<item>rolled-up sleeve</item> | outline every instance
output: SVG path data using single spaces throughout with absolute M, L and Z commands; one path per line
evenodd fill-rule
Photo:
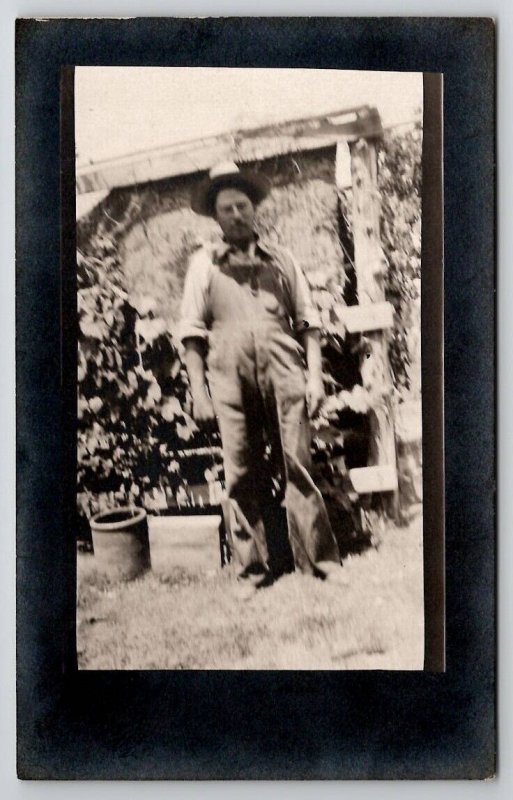
M 321 321 L 320 316 L 314 304 L 311 291 L 307 280 L 301 268 L 289 252 L 287 255 L 290 260 L 290 281 L 291 297 L 293 308 L 293 319 L 296 332 L 303 332 L 306 330 L 321 328 Z
M 207 303 L 210 274 L 212 263 L 209 255 L 206 251 L 202 250 L 193 255 L 190 260 L 185 280 L 181 308 L 181 317 L 179 331 L 179 335 L 182 342 L 189 338 L 197 338 L 206 339 L 208 335 L 208 312 Z

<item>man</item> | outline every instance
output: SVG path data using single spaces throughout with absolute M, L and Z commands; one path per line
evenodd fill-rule
M 210 424 L 217 415 L 222 441 L 227 492 L 230 503 L 232 547 L 239 579 L 249 592 L 272 581 L 263 512 L 272 499 L 271 465 L 265 455 L 266 442 L 271 444 L 273 470 L 280 473 L 284 484 L 289 539 L 296 569 L 320 577 L 338 581 L 341 573 L 340 557 L 321 494 L 311 479 L 310 432 L 308 419 L 317 416 L 324 397 L 319 336 L 320 324 L 305 277 L 286 249 L 260 242 L 254 231 L 255 208 L 269 191 L 269 183 L 260 175 L 240 171 L 233 162 L 215 166 L 193 199 L 192 208 L 198 213 L 214 217 L 223 231 L 223 243 L 204 247 L 192 257 L 186 277 L 182 306 L 182 337 L 193 402 L 193 413 L 198 424 Z

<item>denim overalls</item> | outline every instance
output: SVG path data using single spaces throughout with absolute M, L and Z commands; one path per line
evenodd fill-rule
M 210 323 L 208 366 L 210 388 L 222 439 L 227 494 L 230 501 L 232 543 L 238 576 L 258 584 L 269 579 L 269 553 L 261 510 L 271 501 L 271 474 L 280 473 L 284 483 L 289 539 L 296 567 L 306 573 L 323 575 L 322 562 L 341 562 L 322 496 L 311 478 L 310 429 L 306 410 L 304 352 L 292 331 L 283 276 L 271 257 L 256 257 L 247 260 L 222 258 L 215 265 L 209 285 L 208 300 Z M 271 444 L 272 464 L 265 455 L 266 443 Z

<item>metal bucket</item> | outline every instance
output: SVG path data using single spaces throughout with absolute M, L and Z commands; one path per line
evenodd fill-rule
M 113 580 L 132 580 L 151 568 L 147 518 L 146 510 L 137 508 L 121 507 L 97 514 L 90 521 L 95 559 L 98 569 L 106 574 Z

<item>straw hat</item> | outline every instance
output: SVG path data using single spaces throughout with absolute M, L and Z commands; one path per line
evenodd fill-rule
M 205 216 L 214 216 L 215 210 L 215 201 L 218 194 L 223 188 L 236 188 L 244 192 L 256 206 L 269 194 L 271 186 L 270 181 L 265 177 L 256 173 L 240 169 L 234 162 L 223 162 L 212 167 L 207 178 L 202 182 L 192 197 L 191 207 L 195 212 Z

